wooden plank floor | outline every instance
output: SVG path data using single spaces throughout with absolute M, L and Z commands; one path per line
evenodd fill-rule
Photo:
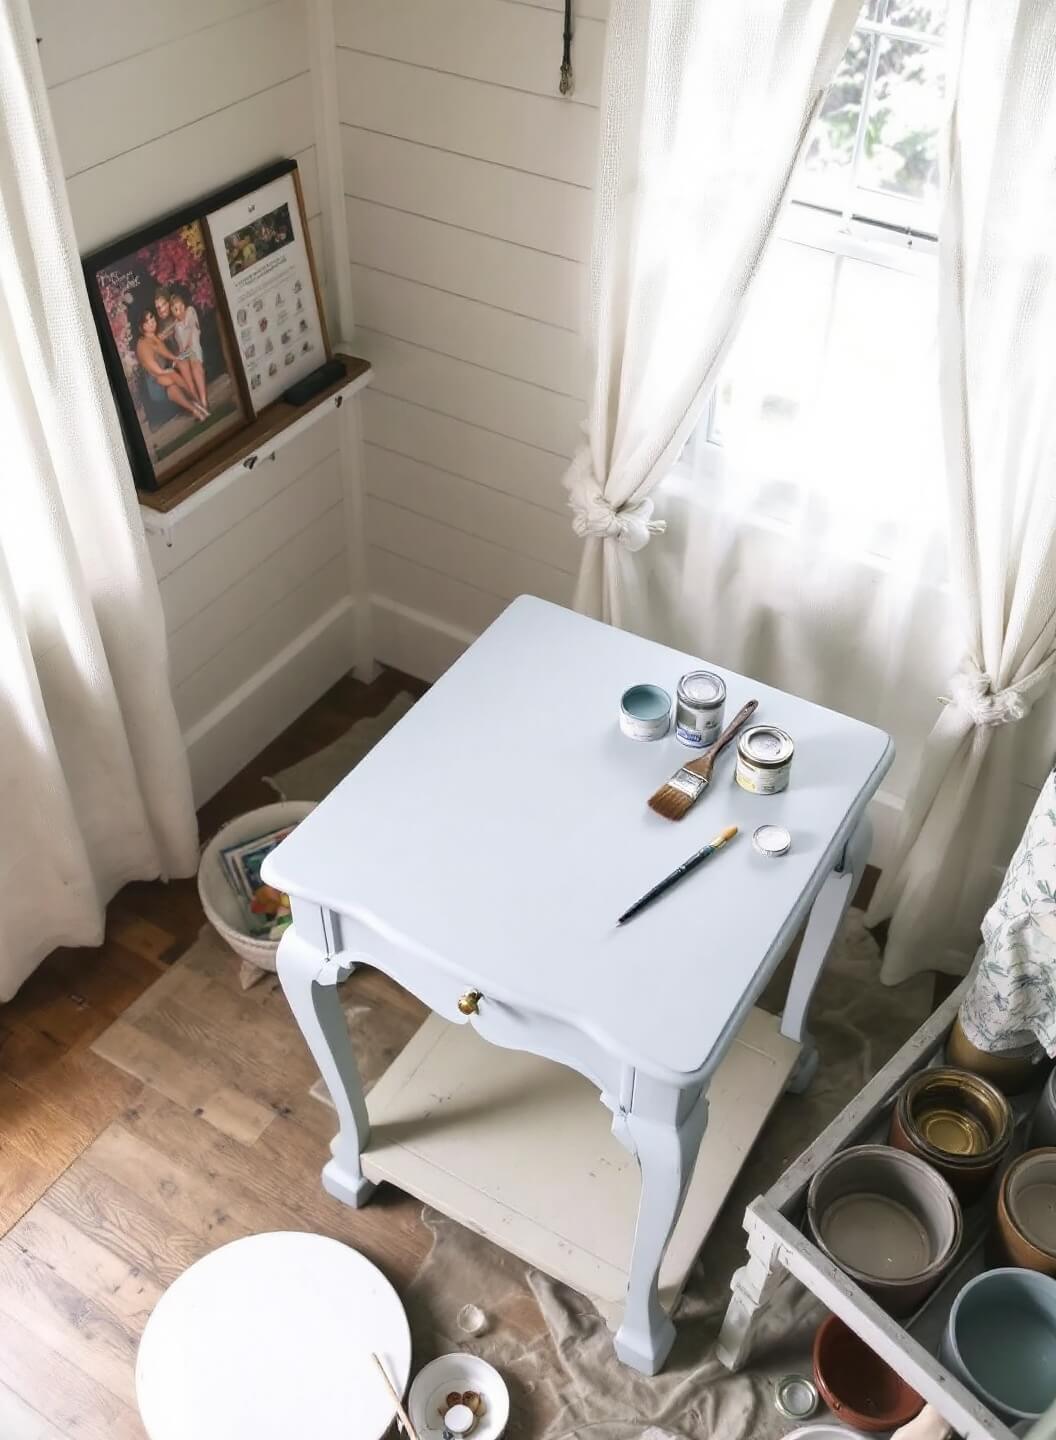
M 228 1239 L 268 1228 L 314 1229 L 349 1241 L 378 1263 L 398 1287 L 413 1276 L 429 1243 L 417 1202 L 386 1187 L 366 1210 L 354 1213 L 324 1194 L 317 1180 L 334 1124 L 328 1110 L 307 1096 L 316 1074 L 274 978 L 242 993 L 229 955 L 199 946 L 179 968 L 171 966 L 194 942 L 204 921 L 194 881 L 128 885 L 109 907 L 106 941 L 98 950 L 63 950 L 48 958 L 0 1017 L 0 1440 L 144 1440 L 133 1393 L 133 1361 L 139 1334 L 160 1292 L 191 1262 Z M 402 688 L 419 694 L 424 686 L 388 670 L 369 687 L 344 679 L 203 808 L 199 818 L 203 840 L 227 818 L 275 798 L 262 779 L 331 742 L 361 716 L 378 714 Z M 348 982 L 371 1011 L 370 1048 L 380 1074 L 424 1016 L 420 1004 L 375 971 L 363 970 Z M 536 1306 L 525 1304 L 505 1318 L 530 1341 L 542 1323 Z
M 265 1139 L 264 1106 L 216 1086 L 204 1130 L 261 1142 L 255 1169 L 269 1173 L 274 1203 L 234 1206 L 201 1139 L 180 1153 L 172 1128 L 187 1096 L 150 1095 L 140 1081 L 89 1048 L 195 941 L 204 921 L 194 880 L 129 884 L 110 904 L 103 946 L 57 951 L 43 963 L 11 1002 L 0 1007 L 0 1431 L 1 1440 L 52 1440 L 59 1435 L 117 1440 L 142 1435 L 129 1387 L 135 1338 L 161 1287 L 223 1236 L 282 1225 L 291 1216 L 278 1201 L 279 1177 L 313 1151 L 309 1173 L 317 1176 L 329 1122 L 310 1113 L 321 1108 L 306 1100 L 303 1133 L 286 1151 Z M 422 683 L 386 670 L 371 686 L 344 678 L 203 807 L 198 817 L 203 841 L 230 817 L 276 798 L 263 779 L 335 740 L 358 718 L 379 713 L 400 690 L 422 693 Z M 200 1030 L 189 1018 L 201 1001 L 179 995 L 184 1045 L 205 1050 L 208 1013 Z M 302 1045 L 296 1086 L 302 1097 L 314 1074 Z M 336 1234 L 344 1209 L 320 1194 L 317 1202 L 333 1208 Z M 281 1119 L 287 1131 L 302 1128 L 291 1111 Z M 269 1003 L 285 1006 L 277 989 Z

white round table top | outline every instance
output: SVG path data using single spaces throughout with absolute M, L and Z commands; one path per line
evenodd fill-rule
M 378 1269 L 358 1252 L 333 1239 L 308 1233 L 276 1232 L 247 1237 L 225 1245 L 189 1267 L 162 1296 L 145 1326 L 136 1362 L 136 1389 L 141 1418 L 151 1440 L 287 1440 L 298 1434 L 318 1440 L 379 1440 L 394 1419 L 395 1406 L 370 1356 L 378 1353 L 398 1393 L 404 1393 L 410 1371 L 411 1343 L 407 1319 L 399 1296 Z

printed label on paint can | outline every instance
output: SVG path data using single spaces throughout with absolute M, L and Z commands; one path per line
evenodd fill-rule
M 784 791 L 789 782 L 795 743 L 788 734 L 774 726 L 758 725 L 745 730 L 738 743 L 735 780 L 742 789 L 754 794 L 771 795 Z
M 721 732 L 726 698 L 726 687 L 722 677 L 712 672 L 701 670 L 689 672 L 680 679 L 677 691 L 675 716 L 676 722 L 675 737 L 685 745 L 695 748 L 706 748 L 718 739 Z

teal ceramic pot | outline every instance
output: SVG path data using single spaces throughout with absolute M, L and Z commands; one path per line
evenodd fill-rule
M 1056 1398 L 1056 1280 L 1042 1274 L 1021 1269 L 1005 1268 L 984 1272 L 965 1284 L 954 1301 L 940 1348 L 941 1361 L 997 1415 L 1011 1425 L 1023 1420 L 1036 1421 Z

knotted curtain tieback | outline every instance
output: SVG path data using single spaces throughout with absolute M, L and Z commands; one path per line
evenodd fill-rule
M 647 498 L 633 504 L 615 507 L 602 493 L 589 461 L 582 454 L 575 459 L 567 484 L 570 492 L 569 504 L 574 512 L 572 523 L 574 532 L 582 538 L 590 537 L 615 540 L 630 552 L 640 551 L 648 544 L 652 534 L 663 533 L 666 529 L 666 521 L 652 519 L 654 506 L 652 500 Z
M 997 726 L 1021 720 L 1031 711 L 1033 701 L 1023 691 L 1011 686 L 995 692 L 993 679 L 971 659 L 965 659 L 950 681 L 950 701 L 966 713 L 976 726 Z

